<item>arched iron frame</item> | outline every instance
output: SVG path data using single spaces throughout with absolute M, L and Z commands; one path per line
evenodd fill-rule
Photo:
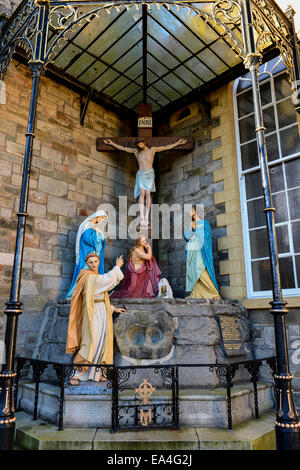
M 290 372 L 286 337 L 285 316 L 288 311 L 282 297 L 274 216 L 271 192 L 264 124 L 262 114 L 258 73 L 258 68 L 266 46 L 272 44 L 277 47 L 287 68 L 298 113 L 300 108 L 297 98 L 300 89 L 298 63 L 292 10 L 289 16 L 285 15 L 273 0 L 240 0 L 188 1 L 184 0 L 156 1 L 145 0 L 139 1 L 92 1 L 24 0 L 11 18 L 3 27 L 0 40 L 0 78 L 4 79 L 8 67 L 16 47 L 21 46 L 28 56 L 28 64 L 32 71 L 32 89 L 26 138 L 25 151 L 16 240 L 10 298 L 5 311 L 7 318 L 5 343 L 6 347 L 6 360 L 0 375 L 0 449 L 12 449 L 15 424 L 13 390 L 15 351 L 18 317 L 23 311 L 20 299 L 20 289 L 27 210 L 29 183 L 39 81 L 41 72 L 55 57 L 70 31 L 85 22 L 90 22 L 101 13 L 123 8 L 129 9 L 140 8 L 145 4 L 148 8 L 165 6 L 169 8 L 185 9 L 198 15 L 220 34 L 224 36 L 251 74 L 257 138 L 266 216 L 273 289 L 273 299 L 270 312 L 274 315 L 274 320 L 277 366 L 274 376 L 277 401 L 275 429 L 278 449 L 300 449 L 300 426 L 291 387 L 292 376 Z M 48 43 L 49 25 L 59 34 L 53 43 Z M 243 43 L 233 30 L 235 26 L 241 27 Z M 210 12 L 200 8 L 201 3 L 211 4 Z

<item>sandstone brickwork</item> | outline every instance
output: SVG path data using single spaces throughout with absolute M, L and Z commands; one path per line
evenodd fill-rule
M 9 17 L 21 2 L 21 0 L 1 0 L 0 7 L 0 16 L 3 15 L 6 17 Z
M 159 173 L 159 191 L 158 202 L 172 204 L 177 203 L 182 207 L 186 204 L 204 204 L 205 217 L 210 223 L 212 229 L 214 262 L 217 280 L 222 292 L 223 287 L 229 285 L 229 278 L 228 273 L 221 275 L 219 267 L 222 260 L 227 259 L 227 250 L 218 248 L 218 239 L 226 236 L 226 225 L 218 225 L 217 217 L 225 211 L 224 200 L 219 203 L 215 203 L 215 196 L 224 190 L 224 183 L 220 178 L 217 182 L 214 175 L 223 167 L 222 152 L 220 151 L 218 158 L 214 158 L 214 151 L 222 148 L 222 140 L 219 135 L 215 137 L 214 133 L 220 126 L 221 115 L 215 112 L 211 120 L 207 114 L 202 104 L 198 102 L 198 112 L 196 116 L 192 116 L 174 126 L 170 127 L 170 120 L 166 119 L 161 123 L 159 131 L 161 135 L 192 136 L 195 142 L 194 150 L 187 154 L 180 151 L 170 152 L 170 156 L 161 155 L 158 163 Z M 161 265 L 172 285 L 176 295 L 180 296 L 185 295 L 185 241 L 182 239 L 161 241 L 159 248 Z M 217 93 L 210 102 L 212 109 L 218 108 Z
M 96 151 L 96 136 L 130 135 L 130 124 L 94 102 L 90 102 L 86 116 L 84 126 L 80 126 L 80 102 L 78 94 L 44 76 L 41 80 L 38 98 L 36 130 L 36 136 L 34 140 L 28 208 L 21 290 L 21 297 L 26 312 L 42 312 L 47 301 L 61 299 L 68 287 L 73 273 L 75 252 L 74 248 L 77 229 L 82 220 L 88 215 L 96 210 L 99 204 L 109 202 L 115 204 L 117 194 L 127 195 L 132 201 L 134 180 L 137 164 L 130 156 L 123 158 L 118 153 L 104 154 Z M 16 213 L 18 209 L 21 182 L 31 85 L 31 73 L 27 67 L 12 61 L 9 68 L 5 82 L 5 103 L 0 105 L 0 218 L 0 307 L 2 312 L 9 295 L 17 221 Z M 106 270 L 121 251 L 126 255 L 127 243 L 113 241 L 107 245 L 105 252 Z M 33 329 L 31 335 L 34 339 L 35 332 Z

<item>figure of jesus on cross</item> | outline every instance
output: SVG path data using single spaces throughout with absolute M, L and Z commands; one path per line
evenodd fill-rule
M 151 192 L 156 192 L 153 164 L 155 153 L 173 149 L 181 145 L 185 145 L 188 139 L 181 138 L 176 142 L 172 144 L 161 146 L 157 146 L 148 147 L 147 142 L 145 138 L 137 138 L 135 143 L 137 148 L 132 148 L 127 146 L 123 146 L 114 142 L 110 139 L 103 139 L 103 141 L 106 145 L 110 145 L 118 150 L 119 150 L 134 154 L 138 162 L 139 168 L 137 172 L 134 190 L 134 197 L 139 199 L 140 214 L 141 220 L 141 225 L 148 227 L 151 205 Z M 145 204 L 145 198 L 146 200 L 146 207 Z

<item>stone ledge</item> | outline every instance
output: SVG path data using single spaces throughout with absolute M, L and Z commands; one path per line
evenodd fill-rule
M 129 304 L 154 304 L 158 303 L 181 304 L 185 304 L 189 303 L 194 304 L 194 303 L 199 304 L 205 304 L 226 305 L 230 305 L 232 304 L 236 306 L 237 300 L 226 300 L 228 299 L 220 300 L 209 299 L 177 298 L 160 298 L 156 297 L 154 298 L 121 298 L 111 299 L 115 303 L 123 303 L 125 302 Z M 71 302 L 65 301 L 58 301 L 57 304 L 62 308 L 67 308 L 64 306 L 69 306 Z
M 78 428 L 70 428 L 59 432 L 56 426 L 48 424 L 40 419 L 33 422 L 31 416 L 23 412 L 17 412 L 16 430 L 16 444 L 19 449 L 34 450 L 165 450 L 275 450 L 274 411 L 265 414 L 257 420 L 251 420 L 237 426 L 231 431 L 214 428 L 190 427 L 176 431 L 165 429 L 129 431 L 122 430 L 114 434 L 103 428 L 92 428 L 88 429 Z
M 180 389 L 179 398 L 180 428 L 192 426 L 227 428 L 228 423 L 226 389 Z M 90 428 L 94 427 L 111 428 L 111 390 L 104 390 L 97 394 L 77 394 L 69 393 L 66 388 L 64 407 L 64 428 L 75 427 Z M 248 383 L 243 385 L 235 386 L 232 390 L 232 422 L 234 426 L 254 417 L 254 400 L 252 384 Z M 38 416 L 52 423 L 58 423 L 59 397 L 59 387 L 47 384 L 41 383 L 38 406 Z M 35 383 L 24 383 L 20 388 L 19 407 L 28 413 L 33 413 L 33 408 L 35 389 Z M 268 384 L 258 383 L 258 401 L 260 413 L 264 413 L 273 407 L 272 387 Z M 125 390 L 119 393 L 119 406 L 130 406 L 137 403 L 134 388 Z M 171 390 L 157 390 L 150 400 L 150 404 L 171 403 Z

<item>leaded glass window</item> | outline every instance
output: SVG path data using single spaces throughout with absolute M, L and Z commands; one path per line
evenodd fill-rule
M 278 246 L 281 281 L 284 295 L 300 295 L 300 140 L 296 113 L 291 98 L 291 91 L 287 74 L 280 58 L 276 58 L 261 66 L 259 72 L 264 122 L 266 129 L 266 141 L 268 154 L 273 203 L 276 209 L 275 220 Z M 264 206 L 255 132 L 255 124 L 250 75 L 248 74 L 236 80 L 234 98 L 236 122 L 236 129 L 243 228 L 248 298 L 271 297 L 271 279 L 265 216 L 262 210 Z

